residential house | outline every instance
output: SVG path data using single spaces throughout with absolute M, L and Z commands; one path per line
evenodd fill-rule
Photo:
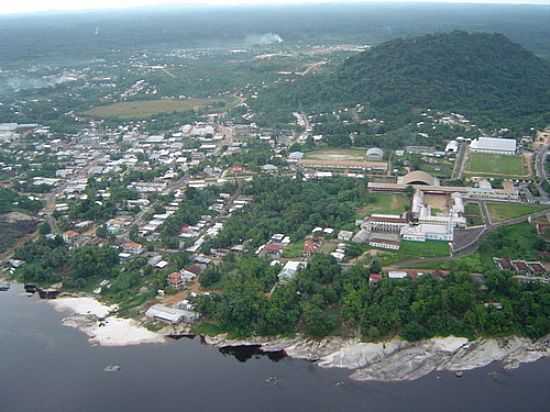
M 167 280 L 168 285 L 172 288 L 178 290 L 182 289 L 184 285 L 184 280 L 183 282 L 182 276 L 180 272 L 173 272 L 168 275 Z
M 144 246 L 138 243 L 131 241 L 130 241 L 123 244 L 123 250 L 127 253 L 129 253 L 133 255 L 139 255 L 145 252 Z

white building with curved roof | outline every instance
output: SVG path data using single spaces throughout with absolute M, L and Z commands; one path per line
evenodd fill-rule
M 470 149 L 472 152 L 481 153 L 497 154 L 506 155 L 515 155 L 517 151 L 517 143 L 515 139 L 494 138 L 490 137 L 480 137 L 480 138 L 473 140 L 470 145 Z
M 371 148 L 369 148 L 366 153 L 367 160 L 372 161 L 382 161 L 384 157 L 384 152 L 382 149 L 375 147 Z

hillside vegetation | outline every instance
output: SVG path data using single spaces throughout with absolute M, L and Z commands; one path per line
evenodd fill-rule
M 335 73 L 295 82 L 291 87 L 271 90 L 264 95 L 258 103 L 260 109 L 265 109 L 279 101 L 284 106 L 307 110 L 329 110 L 331 105 L 367 104 L 372 114 L 400 124 L 411 121 L 413 113 L 430 108 L 435 110 L 460 112 L 482 126 L 520 128 L 526 128 L 538 124 L 544 125 L 550 122 L 550 64 L 500 34 L 455 32 L 430 35 L 407 39 L 396 39 L 379 45 L 348 59 Z

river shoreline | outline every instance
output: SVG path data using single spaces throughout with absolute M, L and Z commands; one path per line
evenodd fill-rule
M 101 303 L 94 298 L 86 297 L 63 297 L 56 299 L 47 301 L 56 311 L 68 315 L 64 317 L 62 321 L 65 326 L 76 328 L 88 336 L 90 344 L 102 346 L 129 346 L 142 344 L 159 343 L 165 342 L 165 337 L 161 334 L 150 331 L 141 325 L 135 319 L 124 319 L 111 314 L 118 308 L 115 306 L 109 306 Z
M 323 368 L 343 368 L 352 371 L 350 378 L 357 381 L 380 381 L 387 382 L 416 380 L 436 371 L 445 371 L 456 372 L 459 377 L 462 372 L 487 366 L 494 362 L 498 362 L 506 369 L 514 369 L 525 363 L 529 363 L 550 356 L 550 335 L 533 342 L 528 338 L 513 337 L 494 339 L 480 339 L 472 341 L 459 337 L 451 337 L 433 338 L 417 342 L 408 342 L 398 339 L 376 343 L 366 343 L 359 340 L 336 337 L 329 337 L 319 341 L 300 336 L 289 339 L 256 338 L 249 340 L 232 340 L 223 335 L 214 337 L 205 337 L 206 342 L 219 348 L 253 345 L 259 347 L 264 351 L 284 351 L 289 357 L 311 361 Z
M 329 337 L 319 340 L 311 339 L 301 335 L 290 338 L 278 338 L 260 337 L 238 340 L 229 338 L 226 334 L 214 336 L 201 336 L 207 344 L 219 348 L 255 346 L 264 352 L 283 352 L 291 358 L 310 361 L 322 368 L 336 368 L 349 370 L 351 379 L 357 381 L 380 381 L 387 382 L 416 380 L 436 371 L 462 372 L 486 366 L 497 361 L 506 369 L 514 369 L 525 363 L 529 363 L 550 356 L 550 335 L 536 341 L 520 337 L 469 340 L 461 337 L 447 337 L 433 338 L 417 342 L 407 342 L 400 339 L 393 339 L 385 342 L 367 343 L 355 338 Z M 127 346 L 165 342 L 173 332 L 171 328 L 156 332 L 152 332 L 133 319 L 123 319 L 111 314 L 116 310 L 116 306 L 108 306 L 91 297 L 62 297 L 47 302 L 57 311 L 66 315 L 62 321 L 64 325 L 78 329 L 89 337 L 89 344 L 103 346 Z

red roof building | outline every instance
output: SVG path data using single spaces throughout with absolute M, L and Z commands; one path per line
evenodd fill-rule
M 281 255 L 281 254 L 283 247 L 281 244 L 275 243 L 269 243 L 267 244 L 266 244 L 263 250 L 263 253 L 268 255 L 277 256 Z
M 304 242 L 304 247 L 303 252 L 304 256 L 305 256 L 309 257 L 318 252 L 320 247 L 319 244 L 312 240 L 309 239 Z
M 382 279 L 382 275 L 379 273 L 371 273 L 369 277 L 369 284 L 375 284 L 379 283 Z
M 184 284 L 181 274 L 178 272 L 174 272 L 169 274 L 167 278 L 168 284 L 171 288 L 178 290 L 182 288 Z

